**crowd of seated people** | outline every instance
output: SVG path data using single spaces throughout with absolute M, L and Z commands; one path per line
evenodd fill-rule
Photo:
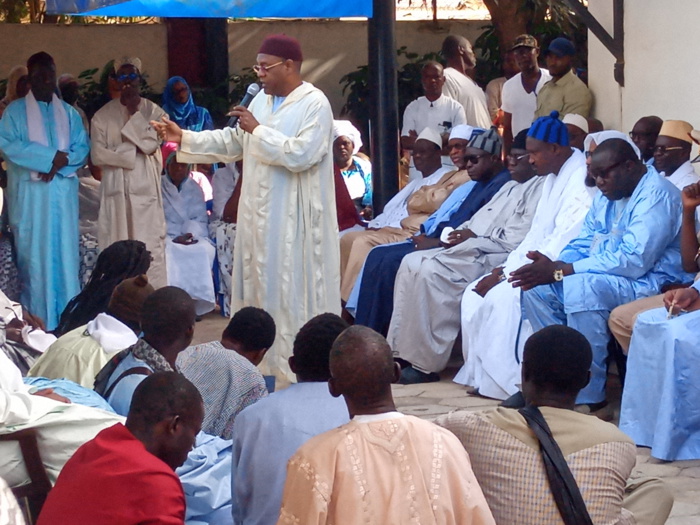
M 542 48 L 531 35 L 520 35 L 508 50 L 507 79 L 491 84 L 489 99 L 473 79 L 476 57 L 467 38 L 451 35 L 442 44 L 444 63 L 428 61 L 421 68 L 423 95 L 410 103 L 403 114 L 400 145 L 411 166 L 404 186 L 379 210 L 373 189 L 371 163 L 358 128 L 348 120 L 335 120 L 329 156 L 333 159 L 336 209 L 340 271 L 338 312 L 318 315 L 299 328 L 288 363 L 297 383 L 278 391 L 258 367 L 280 333 L 267 311 L 249 306 L 231 312 L 232 263 L 242 179 L 241 164 L 179 163 L 176 143 L 162 143 L 148 123 L 166 116 L 187 131 L 209 131 L 215 127 L 208 110 L 195 104 L 191 87 L 183 76 L 169 79 L 160 106 L 140 95 L 142 61 L 130 56 L 114 61 L 113 96 L 88 122 L 77 97 L 78 81 L 68 75 L 57 78 L 54 58 L 42 51 L 11 71 L 0 107 L 0 152 L 8 180 L 0 243 L 0 516 L 16 512 L 11 492 L 34 480 L 36 468 L 46 473 L 48 495 L 37 523 L 211 523 L 462 523 L 489 524 L 576 523 L 663 524 L 670 512 L 673 498 L 660 480 L 635 478 L 636 444 L 662 460 L 700 459 L 700 434 L 694 405 L 700 385 L 691 372 L 698 361 L 694 330 L 700 329 L 700 286 L 693 282 L 700 269 L 700 179 L 690 159 L 700 136 L 689 122 L 645 116 L 628 133 L 605 129 L 591 116 L 592 94 L 573 69 L 576 50 L 569 38 L 557 37 Z M 390 384 L 432 383 L 444 379 L 466 386 L 466 393 L 501 400 L 495 411 L 451 413 L 432 423 L 399 413 Z M 219 339 L 192 346 L 197 320 L 214 309 L 231 318 Z M 614 416 L 606 387 L 611 352 L 618 348 L 623 387 L 618 427 L 607 422 Z M 453 378 L 447 364 L 456 356 L 462 366 Z M 19 440 L 35 440 L 34 461 Z M 24 500 L 19 507 L 34 522 L 37 518 Z

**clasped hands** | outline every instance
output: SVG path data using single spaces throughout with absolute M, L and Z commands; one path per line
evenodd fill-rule
M 534 262 L 525 265 L 511 273 L 508 281 L 514 287 L 520 287 L 524 292 L 540 285 L 555 283 L 554 274 L 556 270 L 562 270 L 564 276 L 570 275 L 574 273 L 572 265 L 564 263 L 560 261 L 553 261 L 539 251 L 530 251 L 525 256 Z
M 185 245 L 189 245 L 196 244 L 198 241 L 193 235 L 192 233 L 187 233 L 182 235 L 178 236 L 173 239 L 173 243 L 175 243 Z
M 42 181 L 47 183 L 52 181 L 55 176 L 59 170 L 68 165 L 69 160 L 68 157 L 68 153 L 61 151 L 57 151 L 52 162 L 52 166 L 49 172 L 45 173 L 39 173 L 39 176 Z
M 555 282 L 554 275 L 555 270 L 571 266 L 552 261 L 548 257 L 537 251 L 530 251 L 525 256 L 534 262 L 525 265 L 511 273 L 509 278 L 503 273 L 504 267 L 500 266 L 494 269 L 490 274 L 479 280 L 473 290 L 474 292 L 483 297 L 494 287 L 507 278 L 508 282 L 514 287 L 520 287 L 524 290 L 528 290 L 539 285 Z M 570 267 L 563 271 L 567 275 L 574 272 Z

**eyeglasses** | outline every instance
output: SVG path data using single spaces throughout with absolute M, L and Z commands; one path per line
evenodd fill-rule
M 132 72 L 133 73 L 119 75 L 115 75 L 114 78 L 120 82 L 133 81 L 139 78 L 139 74 Z
M 644 137 L 650 137 L 655 135 L 655 133 L 651 132 L 638 132 L 630 131 L 629 134 L 630 138 L 633 140 Z
M 655 146 L 654 149 L 654 154 L 665 155 L 668 151 L 677 150 L 682 150 L 686 148 L 682 146 L 669 147 L 663 146 Z
M 262 65 L 257 65 L 252 66 L 252 68 L 256 74 L 265 73 L 270 72 L 268 71 L 272 69 L 275 67 L 284 63 L 285 61 L 283 60 L 279 62 L 268 66 Z
M 477 155 L 467 155 L 463 157 L 464 162 L 466 163 L 477 164 L 481 158 L 482 158 L 488 155 L 485 154 L 481 154 Z
M 520 162 L 523 158 L 529 157 L 530 153 L 526 153 L 518 156 L 510 154 L 506 156 L 506 162 L 509 164 L 516 164 Z
M 610 174 L 613 170 L 627 162 L 627 160 L 622 160 L 615 163 L 607 168 L 603 169 L 595 168 L 597 169 L 589 169 L 589 174 L 594 180 L 599 178 L 604 179 L 608 178 Z

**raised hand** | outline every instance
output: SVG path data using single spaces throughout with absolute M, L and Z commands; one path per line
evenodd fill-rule
M 682 191 L 682 201 L 684 209 L 689 210 L 695 210 L 700 204 L 700 182 L 686 186 Z
M 150 121 L 150 125 L 155 129 L 158 136 L 161 140 L 180 144 L 182 136 L 182 130 L 176 123 L 172 121 L 165 114 L 160 121 Z

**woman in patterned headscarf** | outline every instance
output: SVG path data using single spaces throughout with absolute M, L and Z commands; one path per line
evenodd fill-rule
M 183 129 L 194 131 L 210 130 L 214 129 L 212 118 L 208 110 L 200 106 L 195 105 L 190 89 L 185 79 L 179 76 L 174 76 L 168 80 L 167 84 L 162 97 L 162 108 L 168 114 L 170 119 L 176 123 Z

